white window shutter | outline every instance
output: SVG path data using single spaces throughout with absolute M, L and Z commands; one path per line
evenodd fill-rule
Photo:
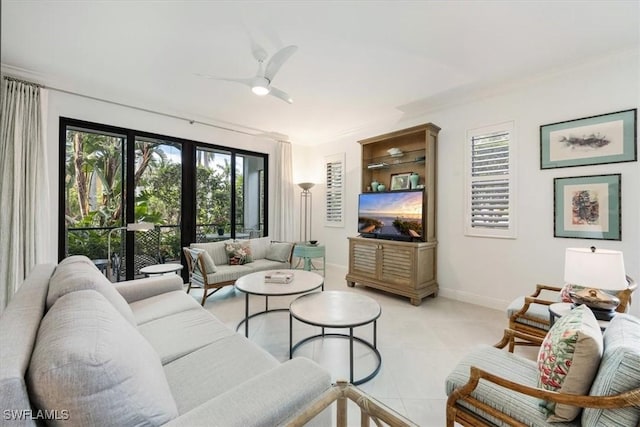
M 514 181 L 514 139 L 513 122 L 477 129 L 468 132 L 466 150 L 467 177 L 465 234 L 475 236 L 515 238 Z
M 345 152 L 325 157 L 326 190 L 325 209 L 325 226 L 344 227 L 344 209 L 345 173 Z

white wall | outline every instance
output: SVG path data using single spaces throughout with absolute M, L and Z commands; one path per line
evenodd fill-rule
M 50 219 L 49 227 L 50 235 L 43 238 L 43 242 L 49 241 L 49 257 L 51 262 L 57 262 L 58 222 L 58 197 L 59 121 L 59 117 L 65 117 L 132 129 L 224 146 L 238 148 L 268 154 L 273 158 L 277 144 L 270 139 L 260 138 L 203 125 L 197 123 L 191 124 L 187 121 L 150 113 L 51 90 L 49 94 L 47 130 L 47 144 L 49 164 Z M 269 182 L 274 182 L 274 168 L 271 160 L 269 171 Z M 271 186 L 269 196 L 269 212 L 273 212 L 273 195 Z M 273 230 L 273 219 L 270 218 L 269 230 Z
M 638 162 L 540 170 L 539 129 L 541 125 L 638 107 L 640 102 L 639 55 L 635 52 L 626 52 L 545 76 L 473 101 L 432 111 L 419 117 L 376 126 L 313 149 L 308 155 L 317 169 L 323 156 L 345 151 L 347 158 L 347 206 L 346 225 L 344 229 L 325 228 L 320 214 L 314 218 L 314 237 L 326 244 L 328 262 L 344 266 L 348 263 L 347 237 L 356 235 L 357 211 L 357 197 L 360 187 L 360 146 L 357 140 L 422 123 L 431 122 L 441 127 L 438 146 L 438 208 L 437 212 L 438 258 L 438 282 L 443 296 L 502 309 L 516 296 L 530 292 L 536 283 L 562 284 L 565 247 L 596 247 L 623 251 L 628 275 L 640 280 L 640 193 L 637 186 L 640 181 L 640 167 Z M 466 130 L 507 121 L 515 121 L 517 182 L 517 239 L 496 239 L 468 237 L 463 234 L 464 202 L 464 146 Z M 622 241 L 613 241 L 553 238 L 553 178 L 559 177 L 608 174 L 622 173 Z M 322 212 L 324 200 L 319 185 L 313 198 L 316 211 Z M 640 314 L 640 303 L 635 302 L 632 313 Z

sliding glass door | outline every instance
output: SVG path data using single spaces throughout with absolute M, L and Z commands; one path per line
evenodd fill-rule
M 182 262 L 181 248 L 195 242 L 266 236 L 267 204 L 266 182 L 268 161 L 267 155 L 93 123 L 60 118 L 60 176 L 59 259 L 76 254 L 86 255 L 114 281 L 142 277 L 140 269 L 150 265 L 168 262 Z M 141 222 L 151 224 L 148 231 L 132 225 Z

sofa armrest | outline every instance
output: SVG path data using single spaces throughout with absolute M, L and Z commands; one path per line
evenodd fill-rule
M 273 426 L 280 425 L 332 386 L 331 379 L 327 372 L 309 359 L 303 358 L 296 358 L 280 365 L 237 386 L 170 421 L 166 426 L 221 426 L 228 427 Z
M 178 290 L 183 290 L 183 281 L 182 277 L 176 274 L 165 275 L 127 281 L 115 284 L 116 289 L 125 299 L 129 303 L 152 297 L 161 294 Z

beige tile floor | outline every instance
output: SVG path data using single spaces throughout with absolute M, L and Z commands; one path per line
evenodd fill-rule
M 341 290 L 365 294 L 378 301 L 383 311 L 378 321 L 378 348 L 382 356 L 382 365 L 379 374 L 368 382 L 358 387 L 421 426 L 445 426 L 445 398 L 444 383 L 446 376 L 469 350 L 478 345 L 491 345 L 499 341 L 507 321 L 505 312 L 443 298 L 425 298 L 419 307 L 411 305 L 407 299 L 364 287 L 348 288 L 344 279 L 346 271 L 335 267 L 327 266 L 325 290 Z M 282 361 L 288 360 L 289 331 L 289 315 L 285 312 L 274 312 L 251 319 L 249 338 Z M 348 378 L 348 340 L 337 339 L 314 340 L 299 348 L 295 355 L 309 357 L 328 369 L 335 380 Z M 231 287 L 227 287 L 208 299 L 205 307 L 233 329 L 244 316 L 244 294 Z M 373 368 L 376 360 L 366 348 L 355 345 L 355 378 L 366 376 Z M 295 322 L 294 327 L 294 340 L 318 333 L 320 329 Z M 286 307 L 296 297 L 269 298 L 270 308 Z M 264 297 L 251 296 L 249 304 L 252 312 L 264 309 Z M 372 326 L 364 326 L 355 330 L 355 334 L 371 340 Z M 349 425 L 359 425 L 355 406 L 349 408 Z M 201 290 L 194 290 L 192 295 L 199 300 Z

